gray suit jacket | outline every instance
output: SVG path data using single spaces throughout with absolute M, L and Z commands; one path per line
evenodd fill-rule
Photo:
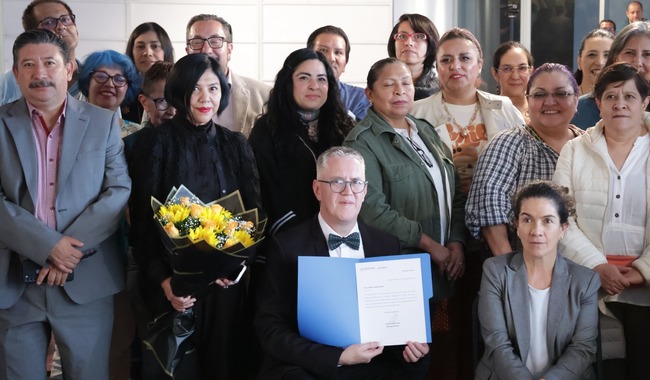
M 38 185 L 38 168 L 36 147 L 26 101 L 22 98 L 0 108 L 0 268 L 0 308 L 9 308 L 19 299 L 25 287 L 22 277 L 22 260 L 29 259 L 44 266 L 51 249 L 64 235 L 73 237 L 85 243 L 84 249 L 96 248 L 96 254 L 80 262 L 75 270 L 75 278 L 63 287 L 74 302 L 82 304 L 114 294 L 125 287 L 125 255 L 121 251 L 119 237 L 116 232 L 130 193 L 131 182 L 127 171 L 120 134 L 119 120 L 114 113 L 75 99 L 68 95 L 57 177 L 57 195 L 55 203 L 57 226 L 55 230 L 43 224 L 34 216 Z
M 246 77 L 238 75 L 233 72 L 231 73 L 232 89 L 230 100 L 233 104 L 234 131 L 242 132 L 247 139 L 259 114 L 262 114 L 265 104 L 268 102 L 271 86 L 256 80 Z
M 529 295 L 526 266 L 521 253 L 511 253 L 507 255 L 487 259 L 483 266 L 483 275 L 481 285 L 478 311 L 485 348 L 484 354 L 476 370 L 476 379 L 534 379 L 525 364 L 529 352 L 530 336 Z M 547 332 L 547 344 L 552 367 L 542 376 L 549 380 L 556 379 L 583 379 L 590 378 L 593 372 L 591 365 L 595 358 L 598 323 L 597 292 L 600 286 L 599 276 L 591 270 L 567 260 L 558 254 L 553 272 L 548 309 Z

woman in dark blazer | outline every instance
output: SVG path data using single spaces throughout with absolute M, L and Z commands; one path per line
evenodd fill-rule
M 514 210 L 517 233 L 522 242 L 522 251 L 491 258 L 484 263 L 479 302 L 479 316 L 485 347 L 485 352 L 476 370 L 476 379 L 590 379 L 593 375 L 591 364 L 595 359 L 598 322 L 597 293 L 601 282 L 595 272 L 565 259 L 557 254 L 557 245 L 568 227 L 568 218 L 573 206 L 573 200 L 568 197 L 568 190 L 550 182 L 540 181 L 527 185 L 516 196 Z

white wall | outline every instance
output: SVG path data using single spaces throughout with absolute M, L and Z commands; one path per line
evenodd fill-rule
M 142 22 L 151 21 L 159 23 L 168 33 L 173 41 L 176 59 L 184 55 L 185 28 L 188 20 L 194 15 L 201 13 L 213 13 L 223 17 L 232 24 L 234 44 L 231 66 L 238 73 L 268 82 L 272 82 L 284 59 L 291 51 L 304 46 L 308 35 L 315 29 L 323 25 L 332 24 L 343 28 L 350 38 L 352 49 L 350 60 L 342 80 L 364 86 L 367 71 L 371 64 L 387 55 L 386 43 L 393 24 L 392 14 L 393 8 L 392 0 L 153 0 L 69 0 L 68 3 L 76 15 L 80 39 L 76 55 L 81 59 L 95 50 L 112 49 L 123 52 L 129 35 L 133 28 Z M 14 39 L 22 31 L 21 16 L 29 0 L 0 0 L 3 35 L 2 48 L 2 63 L 4 70 L 10 69 L 12 60 L 11 49 Z

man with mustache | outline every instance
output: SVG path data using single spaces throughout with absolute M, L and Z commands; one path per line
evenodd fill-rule
M 44 379 L 46 372 L 46 354 L 52 331 L 56 335 L 66 379 L 108 379 L 109 348 L 113 323 L 113 295 L 123 289 L 125 284 L 125 257 L 121 252 L 118 225 L 130 193 L 131 182 L 127 171 L 120 134 L 119 119 L 113 112 L 77 100 L 66 92 L 74 70 L 67 42 L 49 30 L 33 29 L 19 35 L 13 45 L 13 72 L 23 97 L 0 108 L 0 221 L 0 300 L 0 379 Z
M 348 61 L 351 48 L 346 34 L 341 28 L 331 25 L 327 25 L 319 28 L 312 32 L 307 41 L 307 47 L 323 54 L 328 60 L 338 82 L 340 99 L 348 113 L 355 121 L 360 121 L 365 117 L 370 104 L 366 96 L 363 88 L 343 83 L 340 81 L 340 77 L 344 72 Z
M 70 7 L 64 2 L 60 0 L 33 0 L 26 8 L 23 14 L 22 20 L 23 26 L 25 31 L 38 28 L 42 29 L 46 29 L 60 36 L 68 46 L 70 53 L 73 66 L 73 73 L 72 77 L 68 82 L 68 90 L 72 96 L 77 97 L 80 93 L 77 81 L 77 75 L 80 62 L 76 60 L 75 52 L 78 42 L 78 31 L 76 26 L 75 17 Z M 21 94 L 20 89 L 12 72 L 8 71 L 0 77 L 0 105 L 4 105 L 20 98 Z

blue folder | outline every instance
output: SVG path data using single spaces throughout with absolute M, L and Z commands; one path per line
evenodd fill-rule
M 427 253 L 420 254 L 406 254 L 358 259 L 306 256 L 300 256 L 298 260 L 298 322 L 300 335 L 315 342 L 333 346 L 344 347 L 360 342 L 360 325 L 358 311 L 357 289 L 355 264 L 361 262 L 369 262 L 419 258 L 422 276 L 424 307 L 427 342 L 431 342 L 431 336 L 429 300 L 433 296 L 430 257 Z

